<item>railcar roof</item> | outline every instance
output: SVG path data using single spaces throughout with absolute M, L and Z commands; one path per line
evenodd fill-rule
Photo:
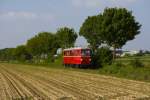
M 84 49 L 91 49 L 89 48 L 84 48 L 80 47 L 76 47 L 74 48 L 70 48 L 64 49 L 64 51 L 71 50 Z

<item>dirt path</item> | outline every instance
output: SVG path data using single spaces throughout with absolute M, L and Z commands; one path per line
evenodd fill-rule
M 135 81 L 130 80 L 111 77 L 107 76 L 92 74 L 85 73 L 60 69 L 54 69 L 38 67 L 24 65 L 6 64 L 0 64 L 0 100 L 24 99 L 32 99 L 37 100 L 41 99 L 56 100 L 114 100 L 135 100 L 137 99 L 150 100 L 150 83 Z

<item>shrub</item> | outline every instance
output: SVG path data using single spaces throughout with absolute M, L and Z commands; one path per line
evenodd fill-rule
M 104 65 L 111 64 L 112 63 L 112 59 L 113 59 L 112 53 L 108 47 L 103 47 L 99 48 L 93 55 L 92 58 L 92 62 L 94 66 L 98 67 L 102 67 Z
M 136 58 L 137 59 L 131 60 L 130 65 L 134 67 L 144 67 L 144 65 L 140 60 Z
M 116 62 L 115 65 L 119 67 L 126 67 L 124 66 L 126 65 L 121 62 Z
M 136 56 L 144 56 L 144 52 L 141 50 L 140 49 L 139 53 L 136 54 Z

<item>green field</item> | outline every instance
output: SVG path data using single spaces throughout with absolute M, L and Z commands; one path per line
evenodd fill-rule
M 150 55 L 145 55 L 143 56 L 136 56 L 124 57 L 116 59 L 117 62 L 120 62 L 126 64 L 130 63 L 132 60 L 139 59 L 141 62 L 142 60 L 142 62 L 145 66 L 146 67 L 150 67 Z

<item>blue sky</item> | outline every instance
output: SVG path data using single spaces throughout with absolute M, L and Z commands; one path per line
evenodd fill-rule
M 133 15 L 135 16 L 137 21 L 139 21 L 142 25 L 141 31 L 140 35 L 136 36 L 136 39 L 133 40 L 128 42 L 127 43 L 123 48 L 124 49 L 135 50 L 144 49 L 148 49 L 150 50 L 150 13 L 149 14 L 150 6 L 150 0 L 0 0 L 0 48 L 14 47 L 18 45 L 25 44 L 28 39 L 32 37 L 39 32 L 44 31 L 55 32 L 58 28 L 66 26 L 74 28 L 78 33 L 80 27 L 84 21 L 87 17 L 88 16 L 96 15 L 97 14 L 103 12 L 104 8 L 109 7 L 124 7 L 128 9 L 129 10 L 133 11 Z M 76 45 L 79 46 L 85 46 L 86 42 L 83 37 L 79 37 L 77 40 Z

